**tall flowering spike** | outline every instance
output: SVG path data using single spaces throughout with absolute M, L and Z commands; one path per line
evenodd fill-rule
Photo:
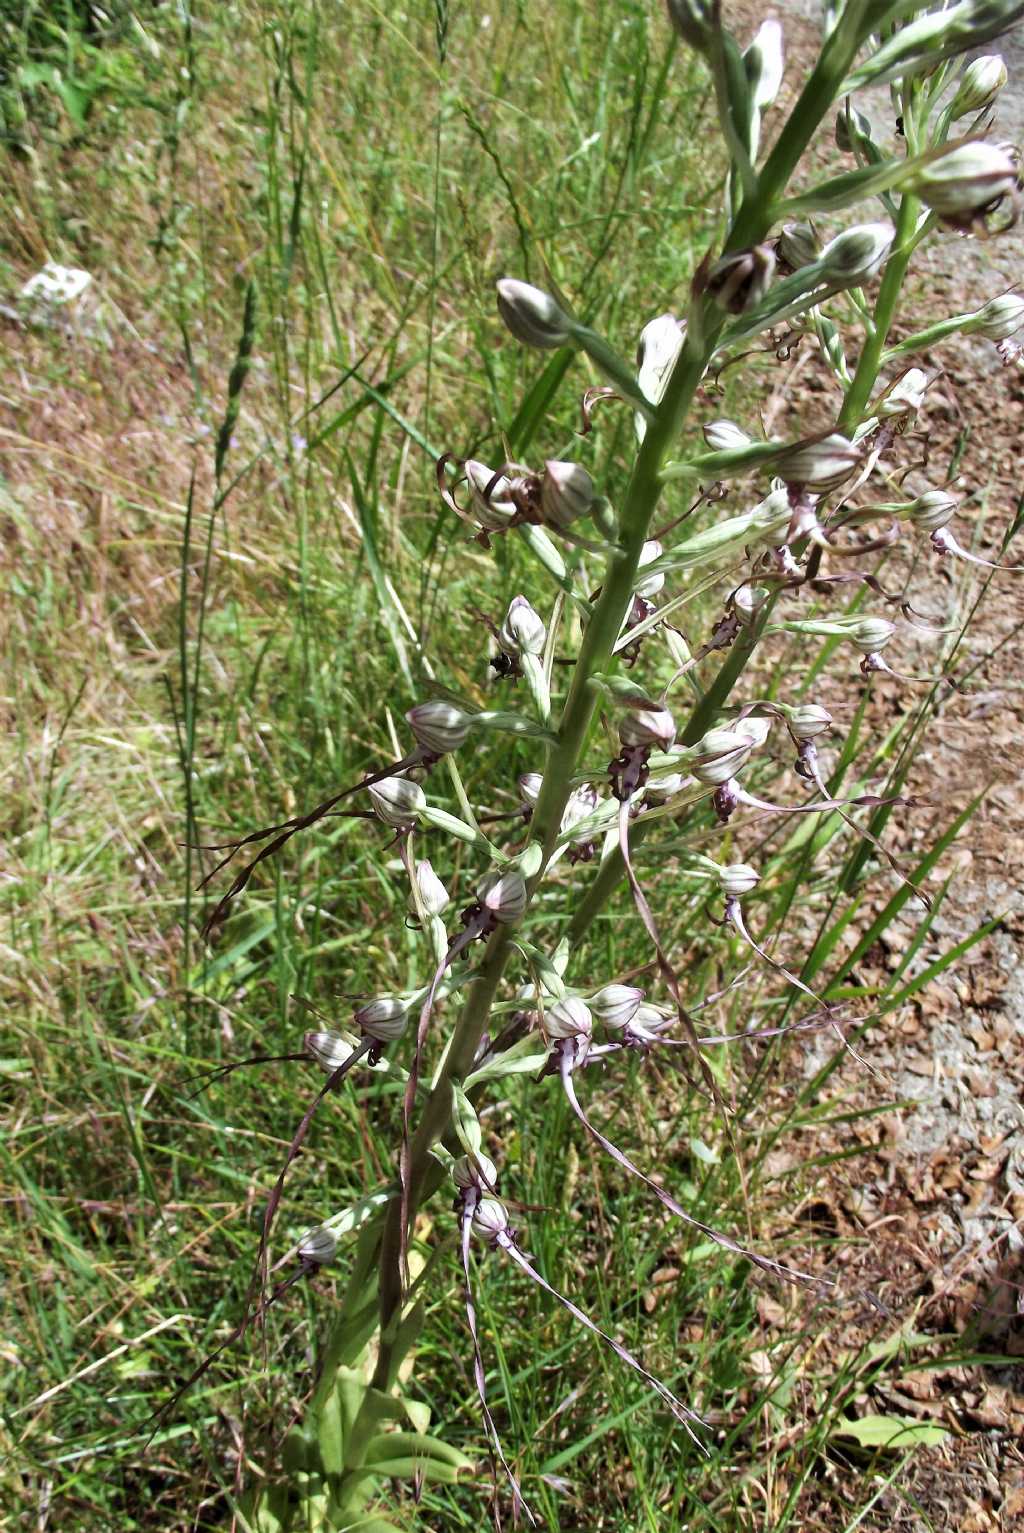
M 820 257 L 824 276 L 831 282 L 850 286 L 867 282 L 878 274 L 888 257 L 895 234 L 893 227 L 883 221 L 855 226 L 842 232 L 825 246 Z
M 861 461 L 862 451 L 840 433 L 832 433 L 820 439 L 798 443 L 776 461 L 778 474 L 788 483 L 801 485 L 815 491 L 824 492 L 836 488 L 853 475 Z
M 417 784 L 405 778 L 387 777 L 372 785 L 367 789 L 374 811 L 382 822 L 394 828 L 404 830 L 415 823 L 418 813 L 426 804 L 426 798 L 422 788 Z
M 444 885 L 435 872 L 429 859 L 416 862 L 415 869 L 416 887 L 422 909 L 427 916 L 439 918 L 450 902 L 450 897 Z M 416 914 L 416 904 L 414 898 L 410 897 L 409 908 L 412 913 Z
M 547 460 L 541 483 L 541 508 L 545 522 L 555 529 L 564 531 L 574 522 L 590 513 L 598 497 L 590 474 L 581 465 L 562 460 Z
M 497 282 L 497 298 L 499 313 L 506 326 L 515 338 L 526 345 L 541 349 L 554 349 L 565 344 L 571 337 L 571 319 L 551 296 L 531 284 L 512 278 L 503 278 Z
M 1011 338 L 1024 324 L 1024 297 L 1017 293 L 1011 292 L 993 298 L 975 312 L 963 327 L 963 334 L 977 333 L 992 341 L 998 342 Z
M 707 279 L 707 291 L 717 306 L 730 314 L 739 315 L 755 307 L 765 295 L 775 274 L 776 256 L 771 246 L 763 244 L 746 250 L 725 255 L 713 265 Z
M 639 709 L 628 712 L 619 722 L 619 736 L 624 747 L 638 747 L 666 751 L 674 744 L 676 736 L 676 725 L 671 712 L 666 709 Z
M 958 147 L 910 173 L 900 189 L 914 193 L 936 213 L 941 221 L 956 229 L 969 229 L 976 218 L 1016 190 L 1018 182 L 1018 158 L 1005 147 L 984 142 L 969 142 Z
M 338 1240 L 328 1227 L 321 1225 L 306 1232 L 298 1242 L 297 1253 L 301 1261 L 318 1266 L 326 1265 L 332 1262 L 337 1252 Z
M 406 1030 L 409 1018 L 408 1003 L 394 997 L 382 997 L 363 1004 L 354 1011 L 353 1020 L 363 1035 L 381 1043 L 393 1042 L 400 1038 Z
M 967 67 L 962 76 L 950 107 L 951 121 L 959 121 L 962 117 L 983 111 L 993 104 L 1007 83 L 1008 73 L 1003 59 L 997 55 L 986 55 L 973 60 Z
M 499 633 L 499 642 L 506 652 L 513 655 L 527 654 L 537 656 L 543 652 L 546 636 L 545 624 L 524 595 L 518 595 L 513 598 Z
M 517 868 L 501 871 L 494 871 L 485 876 L 478 888 L 477 894 L 481 906 L 497 921 L 503 924 L 514 924 L 520 920 L 525 912 L 527 901 L 527 891 L 525 881 Z
M 958 507 L 958 500 L 945 490 L 933 489 L 923 493 L 908 505 L 906 513 L 912 523 L 926 532 L 934 532 L 946 527 L 956 514 Z
M 593 1031 L 593 1018 L 589 1007 L 580 997 L 567 996 L 547 1009 L 544 1015 L 544 1027 L 549 1037 L 556 1039 L 591 1038 Z
M 615 983 L 611 983 L 603 987 L 590 998 L 589 1005 L 592 1012 L 609 1028 L 617 1029 L 625 1027 L 635 1015 L 645 996 L 645 992 L 637 987 Z
M 760 874 L 750 865 L 743 863 L 733 863 L 721 868 L 719 872 L 719 881 L 722 892 L 728 898 L 738 898 L 752 891 L 760 881 Z
M 464 465 L 475 521 L 486 532 L 502 532 L 519 516 L 519 509 L 512 495 L 512 482 L 506 475 L 498 474 L 480 461 L 469 459 Z
M 440 756 L 456 750 L 466 741 L 473 722 L 473 715 L 451 703 L 438 699 L 415 705 L 405 715 L 416 741 L 425 752 Z

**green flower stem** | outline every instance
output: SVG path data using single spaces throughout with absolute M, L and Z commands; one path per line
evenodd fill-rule
M 862 419 L 877 381 L 887 337 L 895 316 L 896 308 L 906 274 L 915 246 L 914 236 L 921 205 L 915 197 L 908 195 L 901 200 L 893 250 L 885 269 L 874 313 L 874 329 L 867 337 L 837 422 L 837 430 L 850 437 Z
M 965 324 L 973 317 L 968 314 L 963 314 L 939 322 L 909 337 L 895 346 L 885 350 L 880 359 L 880 366 L 931 346 L 951 336 L 962 332 Z

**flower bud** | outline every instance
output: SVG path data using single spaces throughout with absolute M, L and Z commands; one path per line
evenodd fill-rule
M 743 251 L 724 255 L 713 265 L 707 278 L 707 291 L 717 306 L 728 313 L 736 315 L 746 312 L 755 307 L 765 295 L 775 274 L 776 260 L 774 250 L 768 245 L 762 244 Z
M 856 139 L 870 140 L 872 136 L 872 125 L 869 119 L 850 105 L 848 118 L 846 109 L 839 112 L 836 119 L 834 136 L 836 145 L 840 151 L 845 153 L 854 152 Z
M 626 1038 L 641 1043 L 655 1042 L 659 1036 L 673 1026 L 677 1019 L 677 1013 L 648 1002 L 643 1002 L 638 1007 L 633 1017 L 625 1027 Z
M 771 593 L 767 587 L 744 584 L 733 593 L 732 605 L 736 618 L 745 629 L 751 627 Z
M 811 740 L 828 730 L 832 723 L 832 716 L 823 706 L 815 704 L 803 704 L 792 708 L 787 715 L 787 721 L 794 737 L 801 742 Z
M 479 526 L 487 532 L 503 532 L 519 514 L 519 509 L 512 497 L 512 482 L 506 475 L 500 475 L 483 463 L 470 459 L 464 465 L 474 516 Z
M 666 709 L 641 709 L 627 712 L 619 724 L 619 737 L 624 748 L 637 747 L 667 751 L 675 741 L 676 727 L 672 714 Z
M 997 55 L 986 55 L 973 60 L 967 67 L 962 76 L 950 107 L 951 121 L 957 121 L 967 115 L 983 111 L 993 103 L 1007 83 L 1008 73 L 1003 59 Z
M 744 863 L 734 863 L 719 869 L 719 881 L 722 892 L 727 898 L 737 898 L 748 893 L 754 889 L 760 880 L 760 875 L 753 867 Z
M 597 497 L 591 476 L 581 465 L 561 460 L 546 460 L 540 491 L 542 512 L 546 524 L 559 530 L 565 530 L 573 522 L 589 514 Z
M 536 805 L 543 782 L 543 775 L 539 773 L 525 773 L 518 778 L 518 785 L 522 802 L 531 808 Z
M 782 28 L 776 19 L 768 19 L 762 23 L 754 39 L 743 54 L 743 63 L 748 83 L 751 104 L 759 112 L 775 102 L 782 82 L 783 72 L 783 47 Z
M 997 342 L 1008 339 L 1024 324 L 1024 297 L 1011 291 L 991 299 L 971 316 L 970 322 L 963 327 L 964 334 L 979 333 L 987 339 Z
M 613 983 L 601 988 L 590 1000 L 589 1004 L 593 1013 L 607 1026 L 614 1029 L 624 1027 L 633 1018 L 645 995 L 643 990 L 633 986 Z
M 825 246 L 820 257 L 823 267 L 823 275 L 831 282 L 846 285 L 857 285 L 868 281 L 876 275 L 888 257 L 896 231 L 884 221 L 855 226 L 842 232 Z
M 353 1019 L 362 1034 L 382 1043 L 393 1042 L 402 1037 L 408 1022 L 408 1004 L 394 997 L 381 997 L 366 1003 L 354 1011 Z
M 736 721 L 732 726 L 733 731 L 746 737 L 752 747 L 758 748 L 766 742 L 770 731 L 772 721 L 768 718 L 752 714 Z
M 518 869 L 513 868 L 502 871 L 493 871 L 486 876 L 478 887 L 477 896 L 480 904 L 494 919 L 503 924 L 513 924 L 520 920 L 525 911 L 527 900 L 526 883 Z
M 913 524 L 925 531 L 930 532 L 941 530 L 952 520 L 958 508 L 958 500 L 945 490 L 934 489 L 925 492 L 910 503 L 906 513 Z
M 911 368 L 890 387 L 874 409 L 880 419 L 888 419 L 916 415 L 924 404 L 928 382 L 927 376 L 921 369 Z
M 706 443 L 714 451 L 727 451 L 741 449 L 751 445 L 753 438 L 734 422 L 722 419 L 706 423 L 702 429 Z
M 645 398 L 652 404 L 658 404 L 662 398 L 668 378 L 685 341 L 686 329 L 672 314 L 667 313 L 657 317 L 644 326 L 640 336 L 637 353 L 638 385 Z
M 719 786 L 731 779 L 742 766 L 753 748 L 754 743 L 749 735 L 734 728 L 713 728 L 705 733 L 694 749 L 696 753 L 691 765 L 691 771 L 700 783 L 706 786 Z
M 473 1156 L 466 1155 L 456 1159 L 452 1168 L 453 1179 L 459 1188 L 464 1190 L 474 1187 L 484 1187 L 492 1189 L 496 1186 L 497 1172 L 495 1164 L 478 1150 Z
M 506 326 L 515 338 L 524 344 L 542 349 L 554 349 L 566 343 L 571 337 L 571 321 L 553 298 L 533 285 L 513 278 L 502 278 L 497 283 L 497 298 L 499 313 Z
M 416 887 L 423 912 L 430 917 L 439 917 L 450 902 L 450 897 L 444 885 L 434 871 L 429 860 L 417 861 L 415 868 Z M 415 900 L 410 897 L 409 908 L 413 915 L 417 913 Z
M 649 805 L 655 805 L 665 803 L 681 790 L 685 782 L 684 775 L 677 773 L 655 777 L 649 780 L 644 789 L 644 802 Z
M 574 838 L 571 834 L 574 827 L 590 817 L 596 810 L 599 800 L 596 790 L 590 784 L 584 784 L 570 794 L 562 817 L 560 829 L 563 835 L 569 835 L 570 840 L 585 841 L 590 839 L 592 832 L 586 832 Z
M 637 595 L 647 598 L 654 596 L 662 589 L 665 579 L 664 572 L 659 571 L 646 577 L 639 577 L 639 570 L 660 558 L 663 552 L 662 545 L 656 540 L 648 540 L 643 545 L 639 559 L 638 578 L 634 588 Z
M 425 794 L 419 785 L 405 778 L 385 777 L 367 789 L 374 811 L 384 824 L 403 831 L 414 824 L 418 813 L 426 804 Z
M 391 1044 L 404 1033 L 409 1020 L 409 1006 L 394 995 L 381 995 L 378 1001 L 366 1001 L 365 1006 L 357 1006 L 353 1013 L 353 1021 L 366 1038 L 374 1038 L 380 1044 Z
M 896 626 L 886 619 L 876 616 L 866 615 L 857 620 L 850 630 L 850 638 L 857 648 L 866 654 L 878 653 L 888 644 L 896 630 Z
M 776 462 L 777 472 L 788 483 L 797 484 L 822 492 L 836 488 L 853 474 L 861 461 L 861 450 L 839 433 L 832 433 L 821 439 L 799 442 Z
M 337 1239 L 330 1229 L 322 1224 L 306 1232 L 298 1242 L 297 1254 L 301 1261 L 320 1266 L 329 1264 L 335 1257 L 338 1244 Z
M 784 224 L 776 243 L 776 251 L 779 261 L 786 267 L 794 272 L 817 261 L 820 254 L 820 244 L 813 228 L 807 223 L 792 222 Z
M 406 719 L 418 744 L 429 754 L 440 756 L 456 750 L 465 742 L 472 724 L 472 715 L 449 702 L 438 699 L 416 705 L 406 713 Z
M 351 1057 L 354 1047 L 352 1040 L 338 1032 L 326 1030 L 318 1031 L 307 1031 L 304 1036 L 304 1048 L 326 1074 L 332 1074 Z
M 1016 189 L 1018 177 L 1017 158 L 1005 147 L 983 142 L 969 142 L 951 150 L 912 172 L 901 189 L 915 194 L 943 220 L 958 228 L 968 228 L 972 219 Z
M 524 596 L 518 594 L 511 602 L 503 624 L 499 632 L 499 642 L 503 650 L 512 655 L 528 654 L 538 656 L 543 650 L 547 633 L 543 621 Z
M 568 1039 L 580 1037 L 590 1038 L 593 1032 L 593 1021 L 590 1009 L 581 998 L 573 996 L 566 996 L 547 1009 L 544 1015 L 544 1027 L 549 1037 L 556 1039 Z
M 482 1197 L 477 1204 L 472 1217 L 472 1232 L 481 1238 L 492 1243 L 509 1229 L 509 1222 L 507 1210 L 496 1198 Z

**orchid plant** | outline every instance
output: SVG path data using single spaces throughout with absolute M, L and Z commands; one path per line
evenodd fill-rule
M 409 752 L 304 814 L 222 848 L 226 863 L 245 847 L 258 848 L 215 907 L 212 932 L 264 860 L 353 797 L 393 834 L 408 877 L 410 916 L 423 933 L 424 978 L 415 993 L 374 997 L 355 1009 L 352 1029 L 309 1031 L 298 1053 L 324 1072 L 268 1205 L 250 1302 L 236 1337 L 292 1284 L 354 1246 L 347 1283 L 303 1421 L 287 1432 L 281 1479 L 248 1502 L 248 1525 L 262 1532 L 392 1528 L 375 1510 L 385 1479 L 454 1481 L 473 1472 L 465 1454 L 426 1432 L 426 1412 L 397 1383 L 422 1323 L 429 1276 L 447 1259 L 462 1273 L 469 1349 L 496 1480 L 495 1507 L 535 1520 L 489 1407 L 473 1291 L 491 1262 L 510 1261 L 638 1374 L 700 1449 L 708 1438 L 697 1408 L 680 1399 L 571 1297 L 556 1292 L 523 1247 L 504 1196 L 514 1196 L 482 1135 L 479 1110 L 493 1084 L 510 1075 L 555 1077 L 581 1129 L 677 1221 L 785 1282 L 815 1281 L 707 1223 L 612 1142 L 586 1103 L 586 1082 L 598 1060 L 613 1070 L 626 1050 L 667 1050 L 693 1066 L 718 1101 L 707 1052 L 737 1039 L 826 1027 L 844 1039 L 850 1017 L 776 960 L 752 932 L 743 905 L 761 876 L 749 863 L 684 851 L 681 872 L 721 900 L 721 918 L 778 987 L 801 995 L 806 1015 L 784 1027 L 706 1034 L 637 871 L 640 843 L 667 825 L 679 835 L 697 814 L 723 827 L 743 808 L 763 816 L 836 814 L 904 879 L 894 859 L 853 812 L 894 800 L 830 794 L 817 749 L 834 722 L 822 704 L 760 699 L 748 686 L 754 660 L 778 633 L 848 642 L 865 674 L 905 675 L 894 656 L 913 609 L 863 566 L 909 528 L 943 557 L 974 558 L 956 537 L 957 496 L 893 461 L 934 380 L 913 359 L 951 335 L 980 336 L 1011 366 L 1021 366 L 1024 296 L 1009 291 L 895 343 L 890 334 L 914 251 L 937 229 L 983 239 L 1014 222 L 1020 182 L 1017 150 L 988 136 L 1007 71 L 996 55 L 961 61 L 1024 16 L 1024 0 L 966 0 L 938 10 L 907 0 L 825 0 L 821 52 L 766 154 L 761 130 L 784 80 L 781 28 L 767 20 L 744 50 L 710 0 L 669 0 L 670 21 L 710 71 L 729 163 L 717 242 L 693 274 L 681 313 L 649 318 L 640 332 L 638 369 L 575 314 L 567 297 L 506 276 L 497 283 L 498 314 L 522 346 L 579 351 L 606 382 L 583 394 L 584 434 L 620 403 L 635 416 L 636 451 L 617 505 L 577 462 L 485 464 L 448 455 L 437 466 L 441 497 L 485 549 L 500 537 L 520 539 L 536 565 L 537 587 L 492 624 L 498 685 L 520 677 L 517 711 L 434 696 L 409 711 Z M 299 1240 L 290 1277 L 270 1287 L 269 1242 L 288 1170 L 322 1098 L 360 1071 L 384 1072 L 402 1088 L 401 1141 L 392 1179 Z M 799 342 L 816 348 L 836 390 L 830 429 L 779 441 L 724 419 L 692 424 L 707 379 L 753 347 L 781 355 Z M 615 975 L 576 972 L 575 957 L 594 917 L 625 884 L 652 951 L 655 996 Z M 477 812 L 460 785 L 457 756 L 475 737 L 505 730 L 536 750 L 536 768 L 520 779 L 513 813 Z M 773 731 L 789 736 L 804 795 L 798 803 L 770 803 L 744 786 L 744 773 Z M 459 840 L 478 872 L 457 913 L 441 875 L 413 846 L 422 834 Z M 694 576 L 727 592 L 707 642 L 692 650 L 669 619 L 692 595 Z M 804 151 L 831 117 L 848 169 L 794 188 Z M 861 88 L 888 82 L 903 151 L 894 153 L 854 102 Z M 412 1236 L 417 1213 L 433 1197 L 455 1205 L 454 1240 L 425 1249 Z M 430 802 L 431 767 L 452 763 L 463 812 L 457 817 Z M 832 616 L 825 600 L 854 583 L 872 594 L 881 610 Z M 651 534 L 662 496 L 682 489 L 693 502 L 673 533 Z M 557 891 L 563 919 L 550 915 L 522 926 L 541 889 Z M 823 224 L 864 203 L 870 218 L 824 236 Z M 674 689 L 699 674 L 694 700 L 681 709 Z M 742 496 L 748 509 L 720 514 L 726 495 Z M 583 573 L 602 563 L 597 590 Z

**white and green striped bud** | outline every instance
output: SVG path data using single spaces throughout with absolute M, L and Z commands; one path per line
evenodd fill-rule
M 538 800 L 543 783 L 543 775 L 538 772 L 522 774 L 518 779 L 518 786 L 522 803 L 531 808 L 535 807 Z
M 598 497 L 590 473 L 579 464 L 558 460 L 546 460 L 540 492 L 543 517 L 548 526 L 564 532 L 574 522 L 590 513 Z
M 439 917 L 450 903 L 450 897 L 444 885 L 433 869 L 430 860 L 421 860 L 416 863 L 415 868 L 416 891 L 419 897 L 420 907 L 427 916 L 433 918 Z M 418 914 L 415 899 L 410 895 L 409 909 L 412 914 Z
M 637 595 L 647 598 L 653 597 L 664 587 L 665 575 L 662 570 L 644 577 L 640 573 L 644 567 L 656 561 L 662 556 L 663 550 L 661 543 L 656 540 L 648 540 L 643 544 L 638 563 L 638 576 L 634 589 Z
M 508 1211 L 500 1201 L 492 1197 L 483 1197 L 478 1202 L 473 1213 L 471 1227 L 473 1233 L 483 1240 L 493 1244 L 500 1236 L 507 1233 L 509 1229 Z
M 850 625 L 849 637 L 856 647 L 864 654 L 876 654 L 887 646 L 896 631 L 896 625 L 884 618 L 865 614 Z
M 657 405 L 663 396 L 668 378 L 685 341 L 686 326 L 669 313 L 657 317 L 644 326 L 639 339 L 637 355 L 638 385 L 645 398 L 652 404 Z
M 381 1043 L 394 1042 L 402 1036 L 408 1024 L 408 1003 L 395 997 L 381 997 L 363 1004 L 354 1011 L 353 1020 L 363 1035 Z
M 612 983 L 603 987 L 590 998 L 589 1005 L 592 1012 L 608 1027 L 614 1029 L 623 1028 L 632 1020 L 645 996 L 645 991 L 634 986 Z
M 488 466 L 477 460 L 470 459 L 463 465 L 470 492 L 471 505 L 476 522 L 485 532 L 503 532 L 519 514 L 519 509 L 512 495 L 512 482 L 507 476 L 498 474 Z
M 927 375 L 921 369 L 911 368 L 888 389 L 881 399 L 873 408 L 873 412 L 881 420 L 915 416 L 924 404 L 928 383 Z
M 818 261 L 821 250 L 820 243 L 814 230 L 810 224 L 799 222 L 790 222 L 784 224 L 776 243 L 777 256 L 784 265 L 794 272 Z
M 544 1014 L 544 1029 L 549 1037 L 555 1039 L 590 1038 L 593 1033 L 593 1018 L 589 1007 L 581 998 L 574 996 L 567 996 L 548 1007 Z
M 399 830 L 409 829 L 416 821 L 418 814 L 426 806 L 426 798 L 421 786 L 405 778 L 385 777 L 367 789 L 375 813 L 384 824 Z
M 628 712 L 619 723 L 619 735 L 622 745 L 627 748 L 636 747 L 667 751 L 674 743 L 676 736 L 676 723 L 669 709 L 656 709 L 642 708 Z
M 525 596 L 517 595 L 511 602 L 499 633 L 499 642 L 503 650 L 512 655 L 530 655 L 539 656 L 543 651 L 546 639 L 546 629 L 542 620 Z
M 599 799 L 596 791 L 590 784 L 584 784 L 573 791 L 567 800 L 560 827 L 560 833 L 570 841 L 576 843 L 589 841 L 594 834 L 593 830 L 580 832 L 574 835 L 575 828 L 593 815 L 598 805 Z
M 963 334 L 977 333 L 997 343 L 1010 338 L 1024 325 L 1024 297 L 1014 292 L 1008 292 L 990 300 L 972 315 L 962 327 Z
M 706 423 L 702 429 L 705 441 L 713 451 L 732 451 L 750 446 L 754 439 L 736 423 L 724 419 Z
M 748 84 L 751 104 L 758 114 L 775 102 L 782 82 L 784 63 L 782 27 L 777 20 L 771 18 L 763 22 L 753 40 L 743 54 L 744 68 Z
M 946 490 L 934 489 L 923 493 L 907 506 L 905 513 L 914 526 L 930 533 L 946 527 L 956 514 L 958 507 L 958 500 Z
M 406 713 L 406 719 L 417 742 L 424 751 L 439 756 L 455 751 L 465 742 L 473 722 L 473 715 L 446 700 L 436 699 L 416 705 Z
M 843 435 L 832 433 L 822 438 L 798 443 L 778 459 L 774 465 L 780 477 L 788 483 L 800 485 L 814 491 L 825 492 L 841 485 L 855 472 L 861 461 L 862 451 Z
M 795 739 L 801 742 L 813 740 L 832 727 L 832 716 L 826 708 L 817 704 L 801 704 L 788 709 L 785 716 L 790 729 Z
M 997 55 L 986 55 L 973 60 L 964 71 L 949 109 L 951 121 L 957 121 L 966 116 L 983 111 L 993 104 L 1007 83 L 1008 73 L 1003 59 Z
M 309 1053 L 317 1065 L 328 1075 L 332 1074 L 348 1060 L 354 1051 L 354 1045 L 351 1037 L 332 1030 L 313 1030 L 305 1033 L 303 1042 L 305 1050 Z
M 769 588 L 763 586 L 743 584 L 732 595 L 732 607 L 736 618 L 743 627 L 748 629 L 754 625 L 760 612 L 771 594 Z
M 497 299 L 500 316 L 513 336 L 523 344 L 541 349 L 553 349 L 568 343 L 572 333 L 572 321 L 551 296 L 531 284 L 512 278 L 503 278 L 497 282 Z
M 527 901 L 527 891 L 524 878 L 518 869 L 513 868 L 502 871 L 493 871 L 484 877 L 477 890 L 477 897 L 482 908 L 501 924 L 514 924 L 520 920 L 525 912 Z
M 682 790 L 685 782 L 684 776 L 678 772 L 651 778 L 644 787 L 644 803 L 652 806 L 665 803 Z
M 734 728 L 712 728 L 697 743 L 691 765 L 691 773 L 702 785 L 717 787 L 730 780 L 743 766 L 755 745 L 749 734 Z
M 844 153 L 854 152 L 858 142 L 862 140 L 871 141 L 873 129 L 870 120 L 862 113 L 850 105 L 848 114 L 846 108 L 838 113 L 835 123 L 834 137 L 837 148 Z
M 943 220 L 957 227 L 967 227 L 971 219 L 1016 190 L 1018 179 L 1018 157 L 1004 146 L 981 142 L 969 142 L 953 149 L 911 172 L 900 188 L 917 196 Z
M 750 865 L 743 863 L 732 863 L 719 869 L 719 882 L 722 893 L 728 898 L 738 898 L 752 891 L 760 881 L 760 874 Z
M 456 1186 L 464 1191 L 474 1187 L 481 1188 L 494 1189 L 497 1183 L 497 1170 L 493 1162 L 479 1150 L 472 1155 L 465 1155 L 457 1158 L 452 1167 L 452 1176 Z
M 318 1266 L 327 1265 L 335 1258 L 338 1246 L 337 1238 L 327 1226 L 321 1225 L 308 1231 L 300 1238 L 297 1248 L 297 1255 L 301 1261 Z
M 888 257 L 895 233 L 891 225 L 880 221 L 852 227 L 839 234 L 823 248 L 820 258 L 823 276 L 831 283 L 846 286 L 861 285 L 876 276 Z

